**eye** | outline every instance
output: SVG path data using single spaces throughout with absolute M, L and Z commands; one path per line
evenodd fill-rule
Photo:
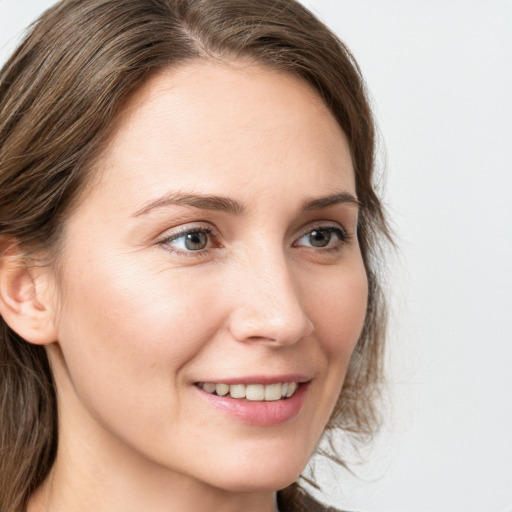
M 294 244 L 296 246 L 303 246 L 322 249 L 339 248 L 348 238 L 348 236 L 344 230 L 336 226 L 326 226 L 324 227 L 318 227 L 309 231 L 300 237 Z
M 159 243 L 164 245 L 170 250 L 180 253 L 201 252 L 207 250 L 210 246 L 214 237 L 212 230 L 208 228 L 193 228 L 179 233 L 168 236 Z

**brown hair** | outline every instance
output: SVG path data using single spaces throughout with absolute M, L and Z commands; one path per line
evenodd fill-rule
M 44 250 L 49 254 L 57 254 L 60 230 L 73 201 L 85 185 L 90 161 L 99 153 L 125 100 L 155 73 L 169 66 L 195 59 L 248 57 L 259 63 L 298 76 L 310 83 L 324 100 L 346 134 L 352 151 L 358 198 L 362 204 L 358 235 L 370 289 L 365 325 L 352 359 L 342 392 L 327 429 L 329 434 L 340 429 L 354 436 L 370 436 L 376 424 L 374 398 L 380 382 L 385 313 L 376 272 L 381 241 L 389 236 L 381 205 L 374 191 L 374 126 L 361 74 L 349 50 L 318 20 L 295 0 L 64 0 L 42 15 L 0 73 L 0 254 L 4 253 L 6 241 L 13 241 L 28 254 L 34 250 Z M 4 512 L 24 511 L 29 496 L 46 478 L 55 458 L 58 437 L 56 397 L 52 374 L 44 348 L 25 342 L 0 319 L 0 509 Z M 279 493 L 281 510 L 314 510 L 296 483 Z

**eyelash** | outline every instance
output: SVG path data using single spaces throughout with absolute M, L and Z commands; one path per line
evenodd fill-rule
M 208 244 L 211 245 L 211 242 L 219 239 L 212 227 L 206 226 L 198 226 L 191 228 L 185 228 L 162 239 L 158 243 L 163 246 L 169 251 L 179 256 L 190 257 L 203 257 L 207 256 L 208 248 L 196 251 L 179 249 L 171 246 L 170 243 L 179 239 L 189 234 L 198 233 L 206 234 L 208 238 Z
M 218 235 L 211 226 L 198 226 L 197 227 L 185 228 L 158 241 L 158 244 L 164 246 L 168 251 L 183 257 L 206 257 L 208 254 L 208 250 L 213 242 L 218 241 Z M 338 225 L 320 225 L 315 226 L 310 226 L 300 234 L 292 245 L 292 247 L 303 247 L 296 243 L 304 237 L 316 231 L 334 233 L 339 241 L 331 247 L 320 247 L 315 250 L 319 253 L 331 253 L 340 251 L 354 236 L 348 234 L 346 230 Z M 194 233 L 202 233 L 207 235 L 208 239 L 208 247 L 198 250 L 183 250 L 172 246 L 169 244 L 185 236 Z M 222 247 L 220 243 L 216 248 Z M 313 248 L 312 246 L 304 246 L 306 247 Z
M 334 233 L 338 240 L 333 246 L 329 247 L 323 247 L 317 248 L 317 252 L 328 253 L 338 252 L 352 239 L 352 235 L 348 234 L 345 229 L 338 225 L 321 225 L 309 227 L 301 234 L 293 244 L 294 247 L 298 247 L 297 242 L 304 237 L 316 231 L 321 232 L 325 232 Z

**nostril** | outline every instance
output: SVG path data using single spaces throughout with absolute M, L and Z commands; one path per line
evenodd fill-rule
M 259 315 L 241 311 L 233 312 L 229 326 L 229 329 L 234 338 L 241 342 L 260 343 L 264 342 L 282 345 L 287 345 L 296 343 L 313 332 L 313 325 L 309 318 L 303 313 L 290 315 L 286 318 L 282 317 Z

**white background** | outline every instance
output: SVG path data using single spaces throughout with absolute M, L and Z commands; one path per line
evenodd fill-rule
M 370 88 L 386 154 L 386 199 L 399 243 L 399 255 L 393 259 L 391 276 L 393 315 L 389 342 L 389 383 L 386 392 L 386 427 L 371 449 L 364 452 L 367 462 L 354 467 L 360 478 L 344 473 L 333 479 L 323 464 L 318 467 L 328 491 L 324 498 L 343 508 L 367 512 L 512 512 L 512 0 L 303 0 L 347 43 L 357 57 Z M 44 0 L 0 0 L 0 62 L 4 61 L 24 27 L 53 2 Z

